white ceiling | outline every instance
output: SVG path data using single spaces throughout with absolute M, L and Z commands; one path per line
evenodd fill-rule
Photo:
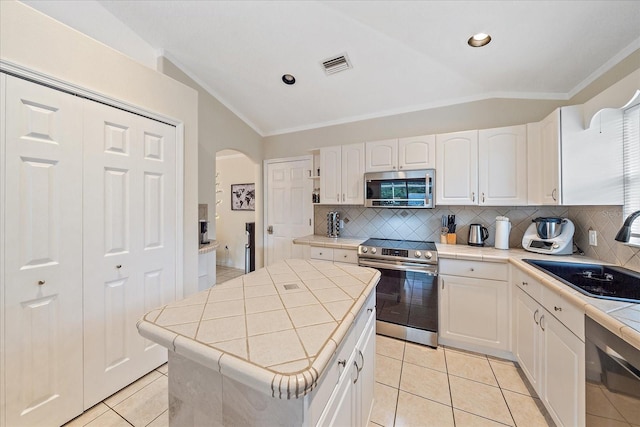
M 136 52 L 124 52 L 148 62 L 149 53 L 166 56 L 263 136 L 495 97 L 547 99 L 568 99 L 608 69 L 640 47 L 640 1 L 236 1 L 181 1 L 100 0 L 92 3 L 103 13 L 84 13 L 75 1 L 24 1 L 32 6 L 120 50 L 139 48 Z M 353 69 L 326 77 L 321 65 L 322 60 L 346 52 L 353 63 Z M 487 47 L 474 49 L 467 45 L 467 39 L 475 32 L 488 32 L 494 40 Z M 292 86 L 282 84 L 281 76 L 286 73 L 294 74 L 298 82 Z

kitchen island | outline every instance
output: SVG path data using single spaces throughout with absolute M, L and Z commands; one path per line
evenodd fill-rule
M 375 347 L 375 288 L 380 276 L 378 270 L 324 261 L 292 259 L 279 262 L 147 313 L 137 324 L 141 335 L 169 349 L 169 416 L 171 425 L 310 425 L 346 422 L 350 425 L 366 425 L 372 404 L 373 374 Z

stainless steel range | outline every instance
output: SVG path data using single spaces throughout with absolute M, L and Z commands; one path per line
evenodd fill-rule
M 437 347 L 438 317 L 438 297 L 437 292 L 438 256 L 435 244 L 431 242 L 395 240 L 374 238 L 366 241 L 358 247 L 358 265 L 375 268 L 380 271 L 381 277 L 376 289 L 377 333 L 421 344 Z

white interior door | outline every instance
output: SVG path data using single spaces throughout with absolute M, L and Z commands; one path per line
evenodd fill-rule
M 6 383 L 6 405 L 1 412 L 7 426 L 60 425 L 82 412 L 82 294 L 82 134 L 78 119 L 82 114 L 81 98 L 9 76 L 6 83 L 6 103 L 2 109 L 5 119 L 5 150 L 2 160 L 5 164 L 6 181 L 4 205 L 11 207 L 5 210 L 4 258 L 5 272 L 1 289 L 5 298 L 5 305 L 2 309 L 6 328 L 5 363 L 3 367 Z
M 310 157 L 309 159 L 299 159 L 271 161 L 265 161 L 265 192 L 267 205 L 265 222 L 267 229 L 265 230 L 266 266 L 292 256 L 292 238 L 313 234 L 312 216 L 313 210 L 311 198 L 313 182 L 308 176 L 308 171 L 312 169 Z
M 107 106 L 88 101 L 85 106 L 84 205 L 84 290 L 85 408 L 89 407 L 166 361 L 166 350 L 139 336 L 135 324 L 145 312 L 175 299 L 176 180 L 175 159 L 175 128 L 167 125 Z

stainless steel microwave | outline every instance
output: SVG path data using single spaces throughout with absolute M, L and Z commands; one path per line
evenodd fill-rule
M 434 193 L 435 169 L 427 169 L 425 170 L 402 171 L 367 173 L 364 175 L 365 187 L 365 207 L 396 208 L 434 208 Z

